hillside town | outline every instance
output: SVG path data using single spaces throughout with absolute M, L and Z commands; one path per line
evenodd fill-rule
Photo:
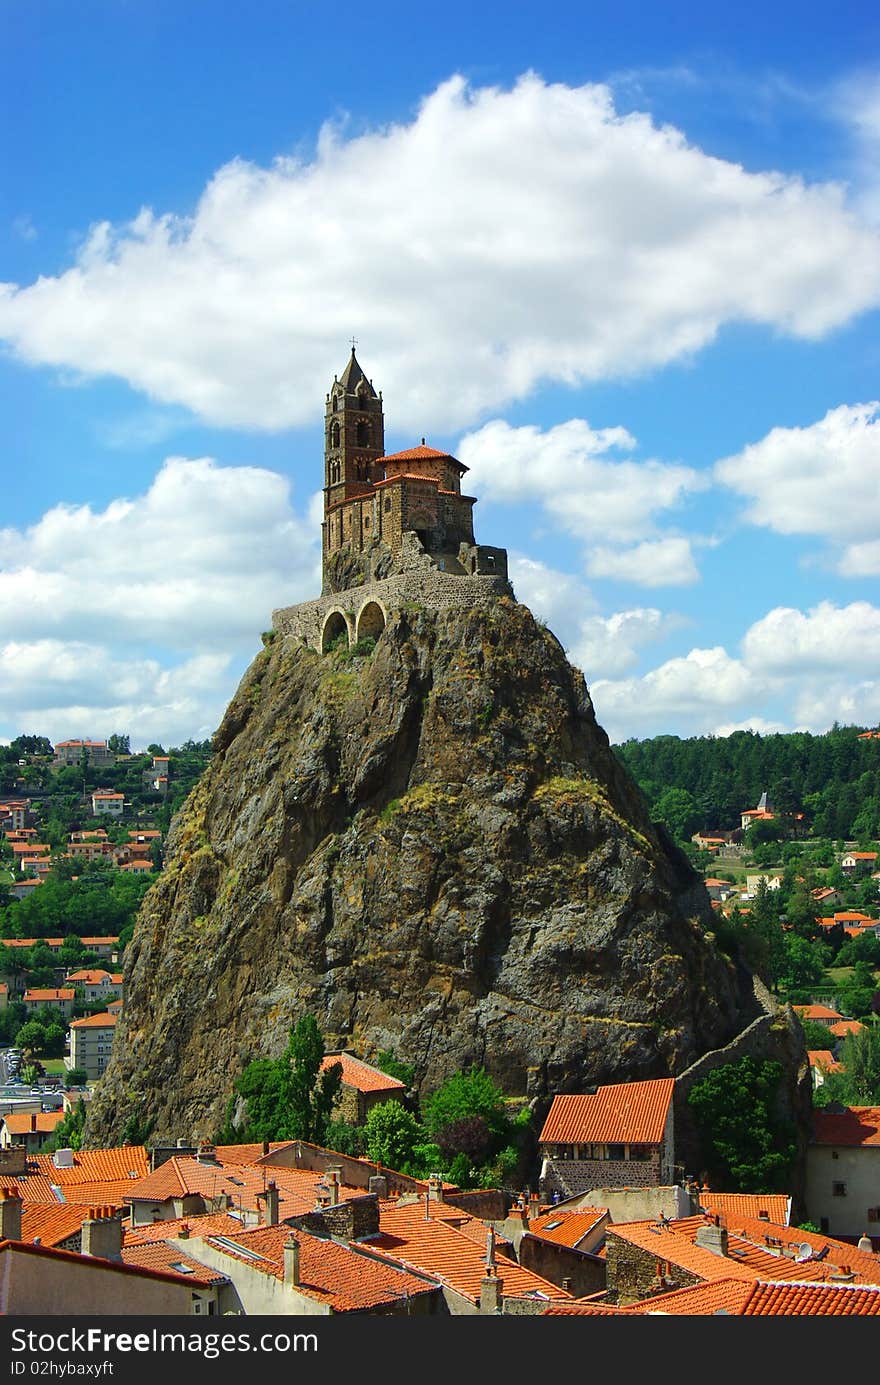
M 472 1176 L 456 1181 L 439 1170 L 415 1174 L 377 1157 L 376 1131 L 418 1107 L 404 1066 L 371 1062 L 350 1050 L 325 1053 L 320 1071 L 338 1073 L 331 1126 L 345 1149 L 306 1139 L 232 1139 L 193 1143 L 184 1129 L 174 1145 L 153 1144 L 132 1113 L 130 1142 L 108 1149 L 82 1145 L 84 1115 L 110 1059 L 126 991 L 126 947 L 143 889 L 161 870 L 165 824 L 156 810 L 169 795 L 171 756 L 152 752 L 135 766 L 150 802 L 100 781 L 131 762 L 127 750 L 114 753 L 105 741 L 69 741 L 20 756 L 13 788 L 0 802 L 5 899 L 0 947 L 0 1015 L 6 1047 L 0 1050 L 0 1253 L 6 1313 L 44 1311 L 48 1286 L 58 1286 L 70 1313 L 209 1315 L 368 1314 L 397 1315 L 880 1315 L 880 1104 L 856 1101 L 846 1073 L 877 1042 L 880 947 L 877 850 L 841 841 L 823 868 L 798 855 L 776 866 L 756 864 L 746 833 L 774 817 L 768 793 L 742 811 L 739 829 L 695 832 L 691 837 L 719 930 L 775 930 L 817 949 L 813 971 L 764 973 L 805 1033 L 813 1118 L 805 1138 L 803 1187 L 786 1186 L 784 1170 L 763 1189 L 737 1187 L 694 1165 L 690 1092 L 712 1072 L 704 1059 L 680 1077 L 600 1085 L 590 1092 L 557 1094 L 531 1128 L 533 1145 L 515 1167 L 532 1175 L 518 1188 L 509 1177 L 474 1186 L 478 1163 L 454 1165 Z M 118 931 L 98 931 L 82 913 L 75 930 L 36 912 L 36 897 L 60 900 L 127 875 L 141 881 Z M 61 834 L 50 795 L 25 792 L 35 762 L 43 773 L 86 772 Z M 809 826 L 793 814 L 782 838 L 809 847 Z M 808 900 L 811 929 L 790 908 L 792 893 Z M 745 1047 L 722 1061 L 748 1061 Z M 464 1111 L 473 1124 L 488 1112 Z

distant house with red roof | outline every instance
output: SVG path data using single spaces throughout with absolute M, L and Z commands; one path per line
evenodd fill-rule
M 833 1107 L 813 1110 L 813 1136 L 807 1150 L 805 1198 L 811 1219 L 832 1236 L 880 1238 L 880 1107 L 861 1106 Z
M 65 1017 L 71 1014 L 75 997 L 75 990 L 70 986 L 50 988 L 30 988 L 25 990 L 23 997 L 23 1002 L 29 1015 L 44 1009 L 57 1012 Z
M 869 873 L 877 868 L 878 853 L 874 851 L 850 851 L 841 858 L 840 865 L 845 874 L 852 876 L 858 876 Z
M 805 1005 L 799 1004 L 792 1007 L 801 1020 L 807 1020 L 824 1026 L 828 1028 L 835 1023 L 843 1019 L 842 1015 L 830 1007 L 820 1004 L 813 1004 Z
M 674 1181 L 673 1106 L 674 1078 L 666 1078 L 598 1087 L 596 1094 L 555 1095 L 539 1138 L 539 1152 L 543 1159 L 540 1184 L 544 1194 L 560 1193 L 565 1197 L 594 1188 L 614 1186 L 647 1186 L 669 1184 Z

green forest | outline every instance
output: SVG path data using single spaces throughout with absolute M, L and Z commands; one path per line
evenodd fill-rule
M 705 736 L 682 739 L 671 734 L 640 741 L 629 740 L 613 747 L 616 754 L 639 784 L 656 818 L 666 822 L 676 839 L 688 840 L 695 831 L 730 831 L 740 827 L 740 813 L 756 806 L 762 793 L 768 792 L 774 810 L 783 820 L 802 813 L 801 828 L 816 837 L 871 842 L 880 836 L 880 739 L 859 739 L 865 727 L 835 725 L 822 736 L 804 732 L 764 735 L 750 731 L 737 731 L 726 737 Z

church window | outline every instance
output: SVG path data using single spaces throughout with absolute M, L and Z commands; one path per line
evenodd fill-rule
M 365 421 L 361 420 L 357 423 L 356 436 L 357 445 L 361 447 L 366 447 L 370 445 L 370 429 L 369 424 Z
M 386 497 L 384 506 L 385 512 L 390 512 L 392 506 L 391 497 Z
M 369 516 L 365 516 L 363 521 L 365 529 L 369 529 L 370 525 L 370 520 Z
M 338 421 L 334 421 L 331 425 L 330 432 L 330 444 L 333 448 L 340 446 L 340 429 Z

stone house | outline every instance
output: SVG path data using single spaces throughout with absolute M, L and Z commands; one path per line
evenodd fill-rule
M 75 998 L 75 992 L 72 986 L 51 988 L 30 988 L 25 990 L 23 996 L 23 1002 L 30 1018 L 38 1011 L 46 1010 L 57 1012 L 62 1016 L 67 1017 L 71 1014 Z
M 341 1086 L 334 1110 L 334 1118 L 345 1120 L 349 1125 L 362 1126 L 372 1108 L 389 1100 L 402 1100 L 406 1090 L 403 1082 L 386 1074 L 352 1054 L 342 1051 L 325 1054 L 321 1066 L 322 1072 L 337 1064 L 342 1068 Z
M 64 1118 L 64 1111 L 53 1111 L 49 1112 L 23 1112 L 6 1114 L 0 1118 L 0 1149 L 5 1149 L 15 1146 L 22 1146 L 29 1155 L 38 1153 L 54 1134 L 56 1128 Z
M 540 1185 L 545 1195 L 569 1196 L 601 1186 L 649 1186 L 672 1183 L 674 1167 L 673 1106 L 674 1078 L 666 1078 L 598 1087 L 594 1095 L 557 1095 L 553 1100 L 539 1138 L 539 1153 L 542 1159 Z
M 90 768 L 113 767 L 116 762 L 115 752 L 110 751 L 106 741 L 72 739 L 55 743 L 52 769 L 57 769 L 67 766 L 79 766 L 84 753 Z

